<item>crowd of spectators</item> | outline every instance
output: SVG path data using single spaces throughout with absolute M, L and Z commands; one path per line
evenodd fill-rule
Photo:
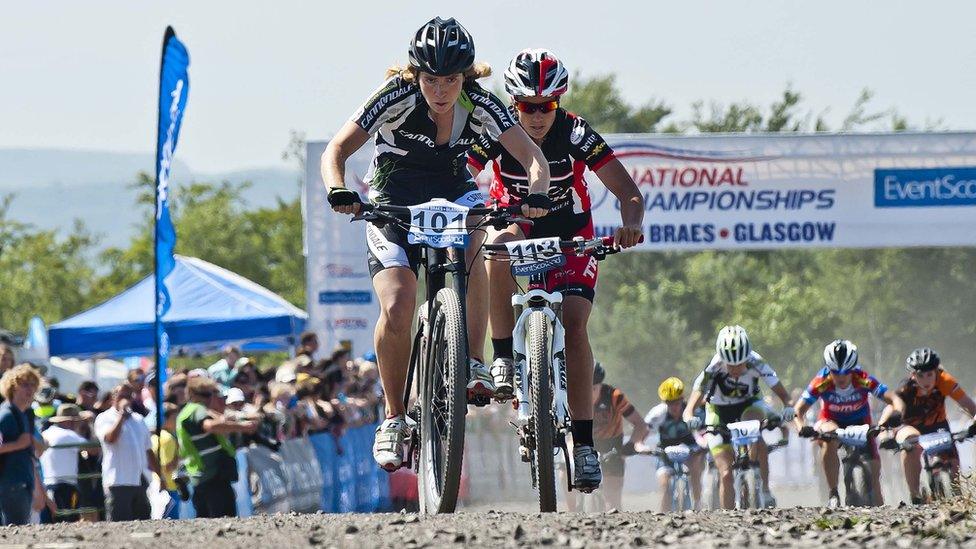
M 258 444 L 276 452 L 284 440 L 325 432 L 340 437 L 345 429 L 376 422 L 381 415 L 382 396 L 374 354 L 352 360 L 349 351 L 341 347 L 321 359 L 316 334 L 303 333 L 293 358 L 278 364 L 262 365 L 233 346 L 223 348 L 220 359 L 208 367 L 168 373 L 161 396 L 153 369 L 130 369 L 124 381 L 115 387 L 99 387 L 95 381 L 84 381 L 73 395 L 61 393 L 56 377 L 45 377 L 45 367 L 16 363 L 12 349 L 0 343 L 0 498 L 0 520 L 4 524 L 85 520 L 148 520 L 155 504 L 163 505 L 162 516 L 177 518 L 178 501 L 190 501 L 197 517 L 236 516 L 235 497 L 231 484 L 237 480 L 236 449 Z M 157 437 L 156 422 L 161 407 L 165 419 Z

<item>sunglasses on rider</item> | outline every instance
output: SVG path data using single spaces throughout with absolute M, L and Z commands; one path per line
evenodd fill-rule
M 523 113 L 529 114 L 533 114 L 537 112 L 545 114 L 555 111 L 559 106 L 558 100 L 553 100 L 542 103 L 532 103 L 520 101 L 515 101 L 514 103 L 517 110 Z

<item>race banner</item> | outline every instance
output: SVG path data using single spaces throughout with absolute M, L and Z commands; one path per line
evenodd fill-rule
M 734 249 L 738 250 L 936 246 L 976 246 L 976 132 L 901 133 L 800 135 L 796 134 L 671 136 L 655 135 L 607 135 L 607 141 L 635 180 L 645 200 L 644 241 L 637 249 L 647 251 Z M 372 349 L 372 329 L 378 312 L 367 272 L 364 223 L 349 223 L 349 216 L 333 215 L 326 202 L 326 191 L 318 171 L 326 142 L 309 142 L 304 204 L 310 326 L 337 339 L 353 339 L 358 350 Z M 620 223 L 619 203 L 593 173 L 585 173 L 597 235 L 611 234 Z M 369 143 L 347 161 L 346 185 L 366 196 L 367 189 L 363 181 L 374 149 Z M 488 188 L 492 171 L 490 165 L 478 177 L 479 187 Z

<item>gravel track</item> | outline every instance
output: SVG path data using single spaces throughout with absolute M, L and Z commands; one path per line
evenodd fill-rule
M 408 548 L 449 546 L 486 547 L 622 547 L 666 545 L 672 547 L 732 547 L 755 546 L 784 547 L 895 547 L 976 546 L 976 522 L 972 511 L 960 501 L 952 505 L 829 510 L 821 508 L 799 508 L 746 511 L 666 514 L 648 512 L 592 514 L 588 515 L 561 513 L 547 515 L 488 511 L 426 517 L 413 514 L 339 515 L 278 515 L 236 519 L 24 526 L 0 528 L 0 546 L 67 547 L 137 547 L 236 548 L 321 546 L 326 547 L 375 547 Z

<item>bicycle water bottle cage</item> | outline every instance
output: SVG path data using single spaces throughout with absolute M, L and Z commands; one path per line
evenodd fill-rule
M 940 430 L 933 433 L 921 435 L 918 439 L 918 443 L 925 453 L 930 455 L 934 455 L 951 449 L 954 444 L 951 433 L 944 430 Z
M 686 444 L 680 444 L 682 445 L 669 446 L 664 449 L 665 454 L 670 461 L 675 464 L 681 464 L 685 462 L 690 458 L 691 450 Z
M 729 429 L 731 442 L 735 446 L 746 446 L 758 441 L 761 436 L 761 431 L 762 423 L 758 420 L 747 420 L 728 424 L 727 427 Z
M 835 432 L 841 444 L 854 447 L 862 447 L 867 446 L 867 439 L 870 425 L 857 425 L 836 430 Z

